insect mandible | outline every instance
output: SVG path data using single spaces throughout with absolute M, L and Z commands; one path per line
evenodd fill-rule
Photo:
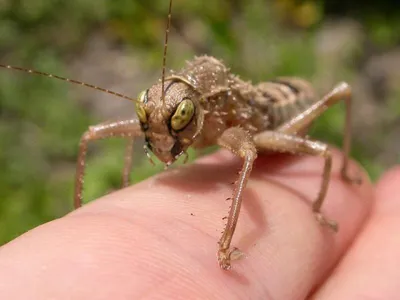
M 221 268 L 227 270 L 231 268 L 231 260 L 241 256 L 241 252 L 231 244 L 240 213 L 242 194 L 250 175 L 254 161 L 258 153 L 271 151 L 320 156 L 324 159 L 322 180 L 318 195 L 312 204 L 312 210 L 319 223 L 337 231 L 338 227 L 336 222 L 325 217 L 320 211 L 325 198 L 331 174 L 332 156 L 327 144 L 307 138 L 305 135 L 312 122 L 331 106 L 344 99 L 346 106 L 346 111 L 341 174 L 345 181 L 360 183 L 360 179 L 349 177 L 348 168 L 351 134 L 350 129 L 351 87 L 344 82 L 338 84 L 322 98 L 317 97 L 310 83 L 305 80 L 294 77 L 282 77 L 255 85 L 244 81 L 234 74 L 219 60 L 210 56 L 196 57 L 179 71 L 166 76 L 165 72 L 169 30 L 171 21 L 172 0 L 170 0 L 166 33 L 165 38 L 161 81 L 140 93 L 136 99 L 86 83 L 46 73 L 8 65 L 0 65 L 0 67 L 50 77 L 96 89 L 134 102 L 138 119 L 134 118 L 111 121 L 92 126 L 83 134 L 80 142 L 76 173 L 74 204 L 75 208 L 82 206 L 82 195 L 88 142 L 113 137 L 120 137 L 128 140 L 123 173 L 123 187 L 128 186 L 132 160 L 131 156 L 134 139 L 144 136 L 146 153 L 151 150 L 167 167 L 187 152 L 188 147 L 201 148 L 216 145 L 228 149 L 244 161 L 233 190 L 232 203 L 223 233 L 218 243 L 218 261 Z

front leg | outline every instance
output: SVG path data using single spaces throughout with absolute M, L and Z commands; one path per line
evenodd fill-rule
M 82 205 L 83 189 L 84 175 L 86 164 L 86 155 L 89 141 L 93 141 L 113 137 L 119 137 L 126 138 L 133 142 L 133 138 L 143 136 L 139 122 L 135 119 L 128 119 L 126 120 L 120 120 L 107 122 L 93 126 L 90 126 L 88 130 L 82 135 L 79 147 L 78 161 L 77 161 L 75 185 L 74 202 L 74 207 L 78 208 Z M 128 176 L 126 170 L 130 169 L 131 163 L 129 160 L 129 166 L 124 168 L 124 178 Z
M 223 147 L 228 149 L 240 157 L 244 160 L 242 169 L 239 174 L 239 178 L 235 185 L 232 198 L 232 202 L 224 231 L 222 236 L 219 241 L 218 260 L 221 268 L 225 270 L 230 269 L 231 265 L 230 263 L 234 256 L 239 255 L 240 251 L 235 248 L 231 249 L 230 247 L 233 235 L 238 221 L 242 200 L 242 194 L 245 187 L 251 171 L 253 163 L 257 156 L 257 152 L 251 136 L 243 129 L 239 127 L 234 127 L 226 130 L 218 140 L 218 144 Z
M 126 145 L 124 159 L 124 165 L 122 175 L 122 188 L 124 188 L 128 186 L 130 182 L 130 175 L 132 167 L 132 157 L 134 142 L 134 138 L 129 138 Z

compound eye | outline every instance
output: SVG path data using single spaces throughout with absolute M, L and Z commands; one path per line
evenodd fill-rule
M 147 102 L 147 90 L 143 91 L 138 95 L 138 99 L 135 103 L 135 107 L 136 113 L 141 123 L 147 123 L 147 115 L 145 110 L 143 104 Z
M 138 96 L 138 101 L 141 103 L 147 103 L 147 90 L 143 90 L 145 91 L 140 92 Z
M 176 131 L 181 130 L 187 126 L 191 120 L 194 114 L 194 110 L 195 110 L 194 104 L 191 100 L 187 99 L 184 99 L 178 106 L 174 114 L 171 119 L 171 127 Z

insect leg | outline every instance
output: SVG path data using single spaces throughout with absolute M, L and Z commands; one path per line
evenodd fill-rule
M 122 188 L 124 188 L 128 186 L 130 182 L 130 175 L 132 167 L 132 155 L 134 143 L 134 138 L 129 138 L 131 139 L 127 139 L 127 142 L 125 150 L 124 162 L 124 166 L 122 176 Z
M 322 156 L 325 160 L 321 185 L 317 198 L 312 205 L 312 209 L 315 214 L 317 219 L 321 225 L 325 225 L 331 227 L 334 231 L 338 231 L 337 222 L 326 219 L 321 212 L 321 207 L 325 198 L 330 178 L 332 163 L 332 156 L 327 144 L 320 142 L 307 139 L 303 137 L 274 131 L 264 131 L 254 136 L 253 138 L 258 150 L 265 151 L 287 152 L 295 154 L 307 154 L 317 156 Z
M 135 119 L 128 119 L 126 120 L 121 120 L 113 122 L 105 123 L 89 127 L 89 130 L 85 132 L 82 136 L 80 141 L 78 158 L 76 170 L 75 192 L 74 197 L 74 204 L 75 208 L 79 208 L 82 204 L 82 194 L 83 188 L 84 174 L 86 163 L 86 155 L 89 141 L 91 141 L 113 137 L 117 137 L 128 138 L 132 141 L 134 137 L 143 136 L 139 122 Z
M 124 163 L 121 183 L 122 181 L 121 187 L 124 188 L 128 186 L 130 182 L 130 174 L 132 167 L 132 155 L 134 143 L 134 138 L 132 139 L 127 139 L 127 143 L 125 148 Z M 103 126 L 122 121 L 126 121 L 123 119 L 118 119 L 116 120 L 109 120 L 101 123 L 96 126 Z
M 351 145 L 351 99 L 352 93 L 351 88 L 346 82 L 341 82 L 332 89 L 332 91 L 325 95 L 322 99 L 315 103 L 307 109 L 287 122 L 278 127 L 276 130 L 277 131 L 289 134 L 296 134 L 301 132 L 304 128 L 308 127 L 311 123 L 331 106 L 337 103 L 341 100 L 345 100 L 346 110 L 343 146 L 343 158 L 341 172 L 342 178 L 349 182 L 360 184 L 362 179 L 359 177 L 353 177 L 348 174 L 349 156 Z
M 218 144 L 223 147 L 228 149 L 243 159 L 243 166 L 239 176 L 239 178 L 235 185 L 233 193 L 232 202 L 227 220 L 227 223 L 222 236 L 219 241 L 218 260 L 221 268 L 226 270 L 230 269 L 230 261 L 241 254 L 237 248 L 230 249 L 231 241 L 238 221 L 242 199 L 242 193 L 246 185 L 248 179 L 255 159 L 257 155 L 256 148 L 249 134 L 244 129 L 237 127 L 232 127 L 225 131 L 218 140 Z

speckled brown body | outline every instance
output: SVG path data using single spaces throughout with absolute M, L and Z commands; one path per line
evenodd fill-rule
M 196 140 L 192 146 L 198 148 L 214 145 L 219 136 L 229 127 L 240 126 L 251 134 L 267 130 L 272 130 L 302 111 L 316 101 L 315 94 L 311 86 L 307 81 L 297 78 L 278 78 L 273 81 L 265 82 L 253 85 L 230 73 L 230 70 L 220 61 L 210 56 L 200 56 L 187 63 L 186 67 L 174 74 L 174 81 L 179 82 L 181 78 L 190 83 L 196 90 L 202 108 L 205 112 L 203 128 Z

